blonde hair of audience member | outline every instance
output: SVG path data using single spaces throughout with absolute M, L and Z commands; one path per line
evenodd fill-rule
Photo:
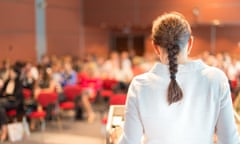
M 110 58 L 106 61 L 105 62 L 103 66 L 104 74 L 101 76 L 105 79 L 116 79 L 115 76 L 115 72 L 119 70 L 120 68 L 119 64 L 120 64 L 119 60 L 120 62 L 119 54 L 115 51 L 114 51 L 110 53 Z
M 89 78 L 95 78 L 99 77 L 98 68 L 96 63 L 94 62 L 89 62 L 84 65 L 84 70 L 82 71 L 86 71 L 85 72 Z
M 140 143 L 142 135 L 144 138 L 144 143 L 148 144 L 153 143 L 176 144 L 185 144 L 200 143 L 208 144 L 213 143 L 213 137 L 215 128 L 218 138 L 218 143 L 231 144 L 236 144 L 239 142 L 237 129 L 234 118 L 229 86 L 227 78 L 222 71 L 216 68 L 208 66 L 199 60 L 197 61 L 190 60 L 188 57 L 192 47 L 193 39 L 190 26 L 186 19 L 179 13 L 173 12 L 162 15 L 153 22 L 152 33 L 152 41 L 154 49 L 161 62 L 156 63 L 149 72 L 134 78 L 129 88 L 126 107 L 126 113 L 122 136 L 119 144 L 127 144 Z

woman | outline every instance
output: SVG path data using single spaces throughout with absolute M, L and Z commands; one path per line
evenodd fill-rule
M 50 104 L 46 107 L 43 107 L 40 103 L 36 102 L 39 100 L 37 100 L 40 93 L 49 93 L 58 92 L 57 86 L 56 82 L 52 79 L 51 70 L 51 68 L 43 66 L 39 66 L 38 71 L 39 69 L 39 75 L 38 80 L 36 80 L 34 88 L 34 101 L 31 106 L 30 108 L 30 112 L 35 111 L 41 112 L 44 108 L 46 111 L 46 118 L 47 120 L 51 120 L 52 118 L 52 112 L 56 107 L 56 105 L 54 104 Z M 36 127 L 36 119 L 32 118 L 30 122 L 30 130 L 34 131 Z
M 154 49 L 161 62 L 156 63 L 149 72 L 134 78 L 129 89 L 126 110 L 126 117 L 122 136 L 120 140 L 120 144 L 140 144 L 143 136 L 143 143 L 148 144 L 213 144 L 213 137 L 215 131 L 220 144 L 235 144 L 239 143 L 236 125 L 235 125 L 228 81 L 224 73 L 220 70 L 216 68 L 208 66 L 199 60 L 191 60 L 187 57 L 192 47 L 193 39 L 191 32 L 190 25 L 182 15 L 178 13 L 168 13 L 161 16 L 154 21 L 152 31 L 152 38 Z
M 51 73 L 51 69 L 49 68 L 44 67 L 39 69 L 39 78 L 36 82 L 35 84 L 34 95 L 34 96 L 36 100 L 38 96 L 41 92 L 52 93 L 50 92 L 55 92 L 57 86 L 55 81 L 53 79 Z
M 20 80 L 19 81 L 20 72 L 20 68 L 16 67 L 17 66 L 12 66 L 9 71 L 9 75 L 0 92 L 0 124 L 2 127 L 2 131 L 1 135 L 0 140 L 3 141 L 7 138 L 7 118 L 6 111 L 13 109 L 15 109 L 17 110 L 17 114 L 18 116 L 22 116 L 24 114 L 23 103 L 22 84 Z
M 81 73 L 80 74 L 81 79 L 80 83 L 81 89 L 82 87 L 81 99 L 82 100 L 77 103 L 80 105 L 82 104 L 85 110 L 86 110 L 88 123 L 93 123 L 95 119 L 95 114 L 91 104 L 91 99 L 94 100 L 97 94 L 97 92 L 101 87 L 101 80 L 97 77 L 99 76 L 98 69 L 96 63 L 92 62 L 87 62 L 83 67 L 83 69 Z
M 44 67 L 39 69 L 39 78 L 36 82 L 34 92 L 34 97 L 37 102 L 38 97 L 40 93 L 50 93 L 57 92 L 59 95 L 62 92 L 61 87 L 57 85 L 57 83 L 53 80 L 52 75 L 51 69 L 46 67 Z M 54 103 L 53 105 L 49 105 L 45 108 L 47 112 L 47 114 L 46 119 L 50 120 L 52 117 L 51 113 L 52 111 L 55 107 Z M 42 111 L 43 108 L 42 107 L 40 104 L 38 104 L 37 109 L 38 111 Z M 31 129 L 34 129 L 35 127 L 35 126 L 32 121 L 31 125 Z
M 62 74 L 62 81 L 61 83 L 62 87 L 69 85 L 73 85 L 77 84 L 78 81 L 77 76 L 77 72 L 73 69 L 72 64 L 70 60 L 66 61 L 64 63 L 64 72 Z
M 33 66 L 31 62 L 26 62 L 24 65 L 22 72 L 21 77 L 20 77 L 24 88 L 33 91 L 35 83 L 35 82 L 38 78 L 39 73 L 38 72 L 37 68 L 34 66 Z

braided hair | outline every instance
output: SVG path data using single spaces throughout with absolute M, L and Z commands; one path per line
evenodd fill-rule
M 155 45 L 159 45 L 160 47 L 165 49 L 168 55 L 168 61 L 170 77 L 170 82 L 168 88 L 167 99 L 169 104 L 171 104 L 179 101 L 183 98 L 183 94 L 181 89 L 177 82 L 176 77 L 176 76 L 178 69 L 178 63 L 177 57 L 182 48 L 187 44 L 189 40 L 191 35 L 191 31 L 190 26 L 186 19 L 180 14 L 175 12 L 171 12 L 173 13 L 168 13 L 161 16 L 156 19 L 153 24 L 152 31 L 152 36 L 153 42 Z

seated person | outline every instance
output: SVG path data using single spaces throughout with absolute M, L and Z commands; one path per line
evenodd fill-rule
M 77 96 L 75 101 L 76 105 L 76 108 L 75 106 L 76 112 L 76 119 L 82 119 L 82 106 L 83 106 L 87 113 L 89 123 L 93 122 L 95 115 L 92 108 L 91 104 L 89 100 L 89 98 L 93 97 L 94 93 L 93 89 L 88 87 L 88 85 L 86 88 L 86 83 L 82 81 L 81 82 L 85 84 L 84 86 L 82 85 L 81 85 L 84 89 L 82 93 L 80 93 L 78 97 Z M 76 85 L 78 81 L 78 77 L 76 72 L 73 70 L 72 66 L 71 61 L 65 61 L 64 64 L 64 70 L 63 75 L 62 73 L 63 79 L 62 86 Z M 79 97 L 80 96 L 82 97 Z
M 38 98 L 36 97 L 40 94 L 38 93 L 45 92 L 55 92 L 56 88 L 56 83 L 53 79 L 51 75 L 51 71 L 50 68 L 43 67 L 39 69 L 39 77 L 35 84 L 34 91 L 34 96 L 36 100 Z
M 50 68 L 42 67 L 40 67 L 39 70 L 39 77 L 37 81 L 35 82 L 34 93 L 34 97 L 35 101 L 37 101 L 39 94 L 44 92 L 45 93 L 50 93 L 55 92 L 59 93 L 58 92 L 56 88 L 57 87 L 56 83 L 53 79 L 52 77 Z M 46 119 L 50 120 L 52 117 L 52 113 L 51 113 L 53 109 L 54 109 L 56 105 L 50 105 L 45 108 L 46 110 L 47 116 L 46 114 Z M 35 125 L 36 123 L 34 119 L 31 119 L 30 128 L 32 130 L 36 129 L 35 128 Z M 43 109 L 42 105 L 38 104 L 37 103 L 35 110 L 33 111 L 43 111 Z
M 4 84 L 0 92 L 0 120 L 2 128 L 2 133 L 0 138 L 2 142 L 3 141 L 6 139 L 7 135 L 7 118 L 6 111 L 13 109 L 15 109 L 17 110 L 17 114 L 18 116 L 22 116 L 24 114 L 23 103 L 22 84 L 20 80 L 19 79 L 20 72 L 20 68 L 12 66 L 10 69 L 9 73 L 9 77 Z
M 84 64 L 81 74 L 80 86 L 82 87 L 82 95 L 81 93 L 82 98 L 82 102 L 85 109 L 87 113 L 88 117 L 88 122 L 91 123 L 93 122 L 95 118 L 95 114 L 92 108 L 90 101 L 90 99 L 94 99 L 96 95 L 98 90 L 100 90 L 102 82 L 100 78 L 99 77 L 97 66 L 95 63 L 91 62 Z
M 21 76 L 21 80 L 23 84 L 23 87 L 32 91 L 33 91 L 35 81 L 38 79 L 38 71 L 36 67 L 32 66 L 33 65 L 29 62 L 27 62 L 24 66 L 23 71 Z
M 62 74 L 62 82 L 61 82 L 63 87 L 67 85 L 73 85 L 77 84 L 78 80 L 77 82 L 78 78 L 77 80 L 77 75 L 76 71 L 72 68 L 72 66 L 71 62 L 64 62 L 64 70 Z

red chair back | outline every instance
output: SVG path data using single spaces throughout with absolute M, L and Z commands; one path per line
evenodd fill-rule
M 11 117 L 13 117 L 17 115 L 17 111 L 14 109 L 12 110 L 7 111 L 7 115 Z
M 68 100 L 72 101 L 76 98 L 75 97 L 81 94 L 81 87 L 78 85 L 68 85 L 70 86 L 65 86 L 64 89 L 64 94 L 67 99 Z
M 107 79 L 103 80 L 102 84 L 102 88 L 105 89 L 111 89 L 109 90 L 113 89 L 113 87 L 119 82 L 117 80 L 113 79 Z
M 24 98 L 25 99 L 30 99 L 32 95 L 32 91 L 28 89 L 24 88 L 22 91 Z
M 39 94 L 37 99 L 38 103 L 44 107 L 46 107 L 50 104 L 55 103 L 58 101 L 58 97 L 57 93 L 53 92 L 43 93 L 43 92 Z
M 112 105 L 125 105 L 127 96 L 126 94 L 114 94 L 114 95 L 110 97 L 110 99 L 109 104 Z
M 232 89 L 235 89 L 237 86 L 238 85 L 237 80 L 231 80 L 230 85 Z

